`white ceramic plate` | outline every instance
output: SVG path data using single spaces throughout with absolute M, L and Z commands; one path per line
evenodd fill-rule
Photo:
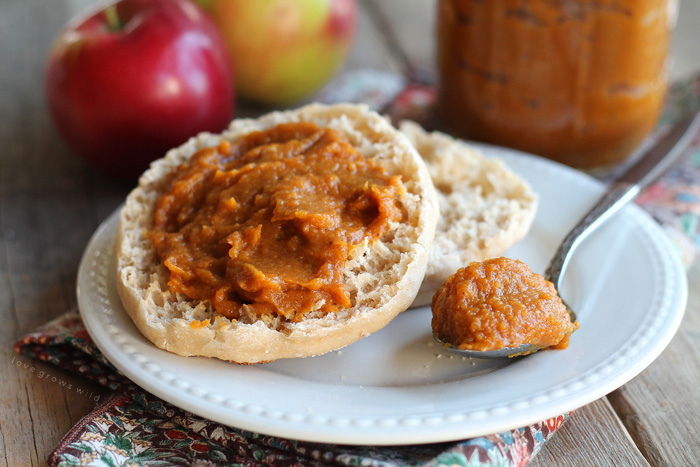
M 271 435 L 320 442 L 381 445 L 422 443 L 462 439 L 524 426 L 578 408 L 614 390 L 637 375 L 661 353 L 677 330 L 686 305 L 687 287 L 684 270 L 674 249 L 656 223 L 637 206 L 626 207 L 584 242 L 569 265 L 562 294 L 577 311 L 581 325 L 567 350 L 542 352 L 508 362 L 480 361 L 452 357 L 432 342 L 428 307 L 405 311 L 382 330 L 342 350 L 317 357 L 277 361 L 267 365 L 239 366 L 212 359 L 180 357 L 156 348 L 139 333 L 122 308 L 114 282 L 112 249 L 117 221 L 116 212 L 97 230 L 83 257 L 78 276 L 78 298 L 83 319 L 97 346 L 120 371 L 150 392 L 186 410 L 221 423 Z M 540 207 L 529 236 L 508 253 L 542 272 L 561 239 L 604 190 L 601 185 L 589 177 L 555 163 L 500 148 L 484 147 L 486 154 L 500 157 L 530 182 L 540 196 Z

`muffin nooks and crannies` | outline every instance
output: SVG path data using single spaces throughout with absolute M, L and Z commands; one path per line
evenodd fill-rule
M 474 262 L 459 270 L 445 281 L 433 298 L 432 305 L 432 328 L 435 335 L 440 341 L 467 350 L 486 351 L 509 347 L 517 347 L 523 344 L 533 344 L 541 348 L 567 348 L 570 334 L 578 328 L 578 323 L 573 323 L 553 284 L 534 272 L 525 263 L 508 258 L 500 257 L 482 262 Z
M 364 243 L 376 241 L 392 231 L 403 217 L 399 199 L 405 190 L 400 175 L 389 176 L 381 166 L 364 157 L 336 131 L 307 122 L 282 123 L 269 129 L 252 133 L 231 143 L 224 142 L 217 148 L 205 148 L 195 153 L 188 163 L 175 169 L 168 190 L 158 199 L 154 227 L 148 232 L 159 259 L 169 270 L 168 288 L 195 300 L 208 300 L 219 315 L 234 320 L 251 313 L 261 319 L 278 318 L 298 322 L 310 314 L 329 313 L 352 306 L 344 278 L 344 269 L 351 250 Z
M 154 163 L 128 198 L 121 215 L 116 247 L 118 286 L 123 305 L 142 333 L 159 347 L 181 355 L 201 355 L 242 363 L 258 363 L 284 358 L 317 355 L 346 346 L 383 327 L 411 304 L 423 278 L 438 216 L 437 196 L 425 165 L 409 141 L 382 117 L 360 105 L 323 106 L 316 104 L 292 111 L 271 113 L 258 119 L 237 119 L 223 135 L 201 134 Z

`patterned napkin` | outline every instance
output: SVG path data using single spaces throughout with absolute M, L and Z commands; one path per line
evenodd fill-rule
M 69 311 L 16 342 L 15 349 L 18 353 L 51 363 L 67 371 L 78 374 L 105 387 L 105 395 L 95 397 L 99 404 L 68 432 L 47 460 L 50 466 L 215 466 L 418 466 L 523 467 L 571 414 L 566 414 L 519 429 L 462 441 L 412 446 L 352 446 L 315 443 L 268 436 L 218 424 L 178 408 L 146 392 L 121 375 L 93 344 L 77 311 Z M 693 261 L 700 245 L 700 134 L 696 136 L 684 159 L 661 181 L 644 192 L 637 202 L 656 218 L 673 241 L 687 266 Z M 407 82 L 402 76 L 371 70 L 344 74 L 319 94 L 319 100 L 327 102 L 353 101 L 364 102 L 398 120 L 408 118 L 418 121 L 428 128 L 434 127 L 431 110 L 435 95 L 431 85 Z M 686 111 L 698 108 L 700 81 L 700 75 L 673 86 L 658 131 L 662 131 Z

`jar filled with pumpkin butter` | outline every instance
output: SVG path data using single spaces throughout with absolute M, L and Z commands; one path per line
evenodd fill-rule
M 667 87 L 669 44 L 674 22 L 677 0 L 438 0 L 438 111 L 446 129 L 462 137 L 507 146 L 550 158 L 574 167 L 590 170 L 614 167 L 628 157 L 649 133 L 658 119 Z

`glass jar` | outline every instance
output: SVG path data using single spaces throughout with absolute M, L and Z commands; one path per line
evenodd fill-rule
M 611 167 L 622 161 L 636 148 L 655 125 L 663 103 L 668 77 L 667 55 L 676 7 L 676 0 L 440 0 L 438 5 L 438 112 L 446 128 L 459 136 L 511 147 L 553 159 L 577 168 L 588 169 Z

